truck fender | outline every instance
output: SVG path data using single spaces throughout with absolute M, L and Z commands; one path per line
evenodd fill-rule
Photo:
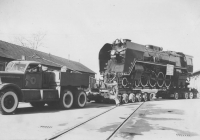
M 15 84 L 9 83 L 4 83 L 0 85 L 0 92 L 4 90 L 5 89 L 10 88 L 15 90 L 20 101 L 22 98 L 22 92 L 20 88 L 20 87 Z

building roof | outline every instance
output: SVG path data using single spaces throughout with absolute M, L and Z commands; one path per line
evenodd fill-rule
M 35 61 L 41 62 L 42 64 L 55 67 L 60 67 L 65 66 L 70 69 L 73 70 L 94 74 L 96 73 L 82 64 L 78 62 L 70 60 L 63 58 L 50 54 L 46 53 L 36 50 L 31 49 L 26 47 L 24 47 L 6 42 L 0 40 L 0 56 L 3 57 L 15 60 L 17 59 L 21 59 L 23 54 L 26 58 L 26 60 Z

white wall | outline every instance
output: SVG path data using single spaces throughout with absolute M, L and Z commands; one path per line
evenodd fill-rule
M 200 93 L 200 75 L 196 75 L 198 76 L 191 77 L 190 82 L 190 83 L 189 87 L 194 88 L 198 90 Z

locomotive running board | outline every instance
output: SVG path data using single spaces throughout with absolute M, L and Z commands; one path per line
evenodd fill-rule
M 158 63 L 154 63 L 141 61 L 135 61 L 137 62 L 149 64 L 156 65 L 165 66 L 166 68 L 167 65 L 160 64 Z M 173 67 L 175 68 L 184 69 L 188 69 L 186 68 L 176 66 Z
M 130 75 L 130 73 L 131 73 L 133 68 L 137 62 L 142 63 L 150 64 L 153 65 L 157 65 L 167 67 L 167 65 L 165 65 L 157 63 L 153 63 L 149 62 L 139 61 L 135 60 L 133 64 L 132 62 L 132 67 L 130 69 L 129 73 L 123 73 L 123 75 Z M 179 66 L 174 66 L 174 68 L 182 69 L 186 69 L 188 68 L 177 67 Z

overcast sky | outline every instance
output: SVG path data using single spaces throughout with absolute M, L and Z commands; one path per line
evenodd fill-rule
M 27 38 L 34 33 L 47 33 L 43 41 L 43 47 L 40 47 L 39 50 L 76 61 L 79 61 L 97 73 L 99 72 L 98 55 L 100 48 L 106 43 L 111 43 L 118 38 L 122 38 L 131 39 L 133 42 L 145 45 L 146 44 L 150 44 L 162 47 L 165 50 L 179 51 L 194 56 L 194 71 L 200 70 L 200 0 L 97 0 L 18 0 L 0 0 L 0 40 L 1 40 L 13 43 L 16 41 L 16 37 L 22 36 Z

